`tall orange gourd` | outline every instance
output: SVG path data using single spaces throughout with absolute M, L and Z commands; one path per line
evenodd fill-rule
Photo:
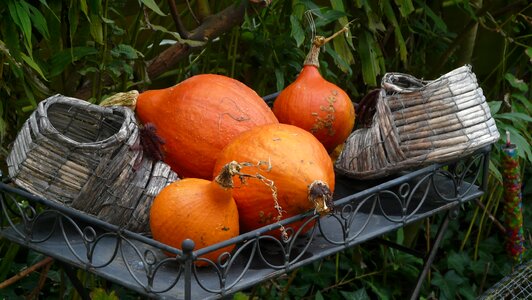
M 256 127 L 240 135 L 225 147 L 218 158 L 215 168 L 215 173 L 219 171 L 224 165 L 233 160 L 250 162 L 259 166 L 247 166 L 242 167 L 242 173 L 261 175 L 276 187 L 277 203 L 272 198 L 272 189 L 258 180 L 247 180 L 242 183 L 239 177 L 235 177 L 235 186 L 233 193 L 239 212 L 241 231 L 249 231 L 278 221 L 279 209 L 281 210 L 283 219 L 314 209 L 320 213 L 329 213 L 332 208 L 332 195 L 335 183 L 335 176 L 332 164 L 327 152 L 321 143 L 310 133 L 295 126 L 284 124 L 270 124 Z
M 231 140 L 242 132 L 259 125 L 274 123 L 278 123 L 275 116 L 263 100 L 256 92 L 239 81 L 222 75 L 208 74 L 200 74 L 187 79 L 172 87 L 159 90 L 149 90 L 140 94 L 136 103 L 136 112 L 142 124 L 152 124 L 156 134 L 163 142 L 161 146 L 165 162 L 182 177 L 191 177 L 207 179 L 211 180 L 214 165 L 217 155 Z
M 231 162 L 222 168 L 218 176 L 212 181 L 194 178 L 187 178 L 174 182 L 166 187 L 156 196 L 150 209 L 150 229 L 154 239 L 175 248 L 180 248 L 182 243 L 186 239 L 194 240 L 196 249 L 200 249 L 234 237 L 239 235 L 239 222 L 237 206 L 232 196 L 233 181 L 232 177 L 240 168 L 236 162 Z M 235 245 L 231 245 L 208 253 L 204 257 L 216 262 L 220 254 L 231 251 Z M 206 264 L 199 261 L 198 266 Z
M 283 90 L 276 99 L 273 106 L 273 111 L 280 123 L 295 125 L 312 133 L 326 148 L 330 152 L 345 141 L 353 129 L 355 118 L 355 111 L 352 103 L 346 92 L 336 85 L 324 79 L 319 72 L 319 62 L 318 58 L 321 46 L 335 36 L 326 39 L 319 35 L 313 42 L 312 48 L 308 54 L 302 70 L 295 81 Z

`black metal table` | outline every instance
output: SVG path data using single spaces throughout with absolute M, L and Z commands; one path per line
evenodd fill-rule
M 83 269 L 145 295 L 156 298 L 173 299 L 217 299 L 247 288 L 348 248 L 380 237 L 411 223 L 419 221 L 439 213 L 447 214 L 440 225 L 430 251 L 424 257 L 424 267 L 420 272 L 417 284 L 413 289 L 412 298 L 417 298 L 423 281 L 432 263 L 449 221 L 457 216 L 460 205 L 481 196 L 486 187 L 490 148 L 488 147 L 466 158 L 445 164 L 436 164 L 418 170 L 377 181 L 358 181 L 338 176 L 334 196 L 336 208 L 333 215 L 320 218 L 312 212 L 296 216 L 281 222 L 290 232 L 288 240 L 281 241 L 267 234 L 273 230 L 278 230 L 279 224 L 271 225 L 206 248 L 195 250 L 193 241 L 184 241 L 182 251 L 160 243 L 146 236 L 127 231 L 52 201 L 34 196 L 9 184 L 1 183 L 2 228 L 0 234 L 7 239 L 52 257 L 61 262 L 67 270 L 72 266 Z M 234 252 L 222 254 L 217 261 L 207 261 L 199 256 L 231 244 L 236 244 Z M 290 231 L 290 224 L 302 220 L 307 223 L 308 233 Z M 71 271 L 71 279 L 82 296 L 87 295 Z M 203 260 L 208 262 L 208 267 L 195 267 L 194 260 Z M 166 256 L 163 251 L 173 253 L 173 257 Z

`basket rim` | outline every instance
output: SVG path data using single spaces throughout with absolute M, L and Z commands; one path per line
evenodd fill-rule
M 38 125 L 39 133 L 45 136 L 66 144 L 85 149 L 101 149 L 113 146 L 126 140 L 131 137 L 131 132 L 138 128 L 135 122 L 134 112 L 130 109 L 126 107 L 118 106 L 103 107 L 83 100 L 65 96 L 60 94 L 56 94 L 40 102 L 35 113 L 39 123 Z M 48 111 L 54 104 L 66 104 L 76 108 L 80 108 L 89 112 L 96 112 L 105 115 L 114 115 L 119 114 L 124 118 L 119 130 L 107 138 L 98 141 L 88 142 L 83 142 L 77 141 L 61 133 L 51 122 L 48 115 Z

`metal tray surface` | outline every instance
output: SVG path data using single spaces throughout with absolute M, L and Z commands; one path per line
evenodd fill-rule
M 312 211 L 280 222 L 289 230 L 288 240 L 280 240 L 268 234 L 273 230 L 279 230 L 280 224 L 270 225 L 203 249 L 194 249 L 193 241 L 184 241 L 182 251 L 157 242 L 149 237 L 125 230 L 46 199 L 36 197 L 9 184 L 0 183 L 2 215 L 1 219 L 2 229 L 0 233 L 3 237 L 66 263 L 86 270 L 150 297 L 165 299 L 217 299 L 247 288 L 358 244 L 372 240 L 406 225 L 445 211 L 456 210 L 461 204 L 482 195 L 486 183 L 490 149 L 486 148 L 464 159 L 446 164 L 437 164 L 415 171 L 373 181 L 358 181 L 337 175 L 334 198 L 336 207 L 333 214 L 321 218 Z M 221 255 L 217 261 L 209 261 L 199 256 L 234 243 L 236 250 Z M 290 224 L 301 220 L 305 221 L 307 232 L 291 230 Z M 208 267 L 195 267 L 195 260 L 208 261 Z M 173 253 L 173 257 L 166 256 L 162 250 Z

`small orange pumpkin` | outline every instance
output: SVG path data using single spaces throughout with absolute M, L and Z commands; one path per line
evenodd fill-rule
M 259 125 L 274 123 L 279 123 L 272 111 L 257 93 L 239 81 L 222 75 L 208 74 L 200 74 L 187 79 L 172 87 L 159 90 L 150 90 L 140 94 L 136 103 L 136 113 L 143 124 L 153 124 L 151 128 L 162 141 L 162 149 L 164 160 L 176 172 L 182 177 L 188 177 L 201 178 L 210 180 L 217 155 L 231 140 L 242 132 Z
M 282 219 L 290 217 L 314 209 L 321 213 L 328 213 L 332 207 L 332 195 L 335 183 L 335 176 L 332 163 L 323 145 L 310 133 L 295 126 L 284 124 L 270 124 L 253 128 L 241 134 L 225 147 L 219 156 L 215 166 L 215 172 L 219 172 L 225 164 L 233 160 L 251 162 L 259 165 L 259 168 L 252 166 L 243 166 L 241 172 L 249 174 L 259 174 L 274 184 L 277 190 L 277 201 L 282 211 Z M 247 180 L 243 182 L 237 176 L 233 192 L 233 196 L 238 206 L 241 231 L 249 231 L 276 222 L 279 213 L 272 198 L 272 189 L 259 180 Z
M 197 249 L 203 248 L 234 237 L 239 235 L 239 222 L 237 206 L 232 196 L 232 177 L 238 170 L 238 164 L 231 162 L 221 169 L 219 175 L 212 181 L 194 178 L 187 178 L 174 182 L 163 189 L 155 198 L 150 210 L 150 228 L 154 239 L 175 248 L 181 248 L 182 243 L 186 238 L 194 241 Z M 230 252 L 235 246 L 231 245 L 208 253 L 204 257 L 216 262 L 217 258 L 224 252 Z M 197 266 L 207 265 L 204 261 L 198 261 Z
M 332 152 L 337 146 L 345 141 L 353 129 L 355 120 L 355 112 L 354 107 L 347 93 L 336 85 L 324 79 L 319 72 L 319 62 L 318 58 L 321 46 L 328 41 L 323 36 L 317 36 L 305 61 L 302 70 L 294 82 L 284 89 L 278 96 L 274 102 L 273 111 L 280 122 L 297 126 L 310 132 L 324 145 L 328 152 Z

